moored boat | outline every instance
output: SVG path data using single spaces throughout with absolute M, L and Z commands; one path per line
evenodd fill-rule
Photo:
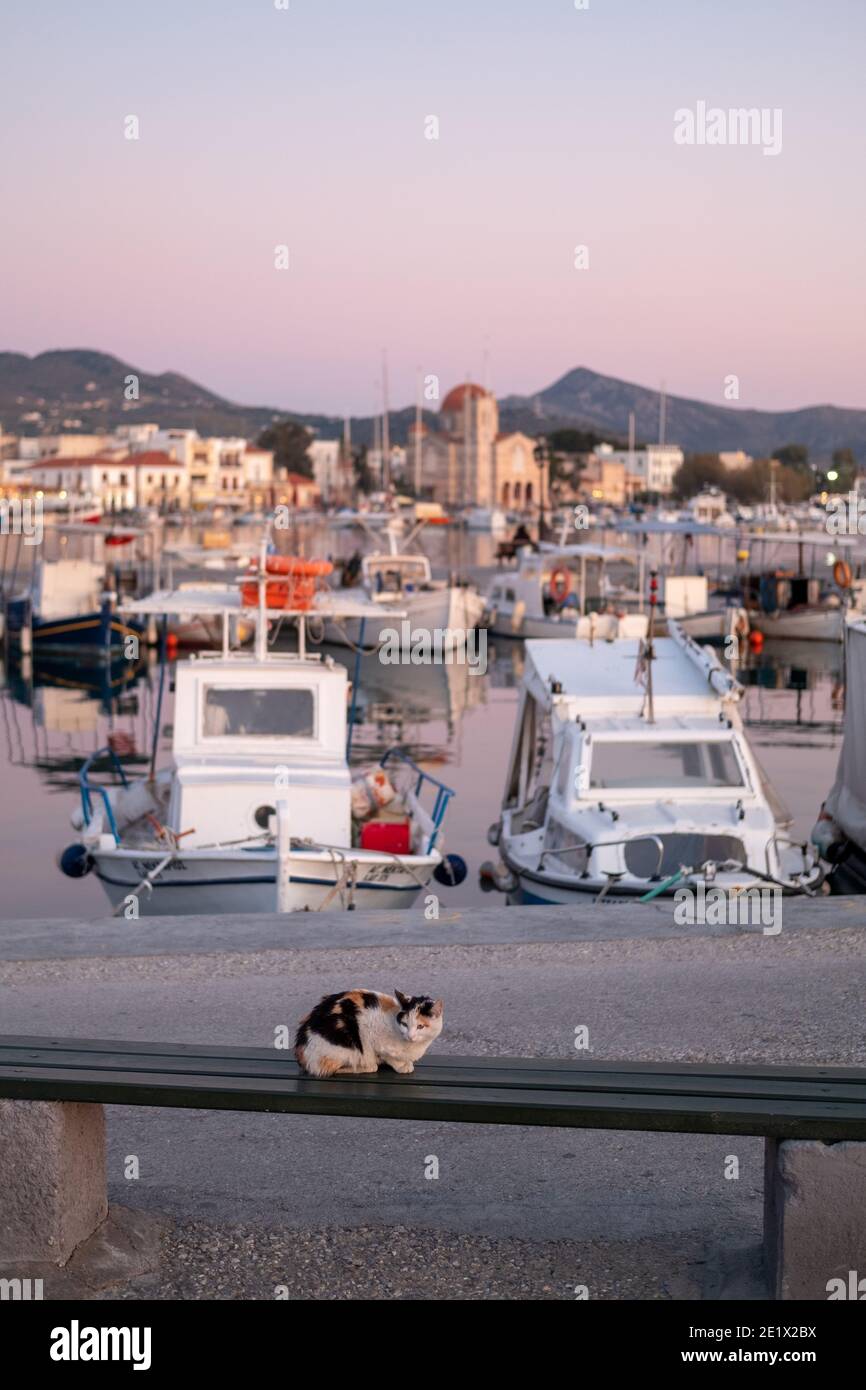
M 533 546 L 525 545 L 517 552 L 517 570 L 503 570 L 495 575 L 487 589 L 485 625 L 494 635 L 520 639 L 553 638 L 575 638 L 582 619 L 594 612 L 613 621 L 626 610 L 642 609 L 644 561 L 640 552 L 585 544 L 556 544 L 543 542 Z
M 845 642 L 845 708 L 843 741 L 839 756 L 835 780 L 823 805 L 810 838 L 828 867 L 827 879 L 831 893 L 844 895 L 866 893 L 866 620 L 848 625 Z
M 415 633 L 442 634 L 445 647 L 451 650 L 463 646 L 468 636 L 478 625 L 484 610 L 483 600 L 473 585 L 434 579 L 429 559 L 425 555 L 409 551 L 408 547 L 420 527 L 416 527 L 401 549 L 395 529 L 388 527 L 389 550 L 362 556 L 359 579 L 360 589 L 367 599 L 366 616 L 363 620 L 349 617 L 325 622 L 324 639 L 338 645 L 376 647 L 388 640 L 402 646 L 411 644 Z M 334 591 L 338 598 L 356 596 L 359 588 L 342 588 Z M 406 620 L 406 625 L 395 619 L 397 608 Z
M 263 559 L 258 577 L 259 607 L 244 606 L 242 594 L 158 592 L 129 606 L 137 617 L 199 613 L 222 628 L 222 650 L 197 655 L 177 664 L 171 764 L 147 776 L 131 782 L 108 749 L 88 761 L 81 775 L 81 803 L 72 820 L 80 836 L 61 856 L 61 868 L 73 878 L 94 871 L 116 911 L 145 915 L 316 910 L 328 907 L 408 907 L 435 875 L 441 883 L 458 882 L 466 869 L 456 857 L 443 855 L 443 824 L 452 789 L 395 750 L 386 753 L 378 768 L 353 781 L 348 762 L 348 672 L 332 660 L 306 652 L 305 625 L 309 617 L 362 619 L 377 612 L 366 600 L 319 593 L 309 603 L 270 610 L 264 604 L 269 577 Z M 299 621 L 298 654 L 268 652 L 267 622 L 286 617 Z M 257 622 L 257 642 L 252 653 L 231 650 L 230 627 L 242 619 Z M 110 763 L 118 779 L 113 785 L 95 781 L 94 762 Z
M 500 818 L 488 833 L 503 861 L 486 869 L 486 883 L 506 891 L 513 902 L 564 904 L 593 895 L 657 896 L 701 881 L 731 892 L 770 883 L 791 891 L 808 891 L 817 875 L 806 849 L 791 843 L 771 804 L 770 794 L 747 741 L 737 706 L 742 690 L 709 649 L 701 648 L 670 621 L 665 638 L 528 643 L 520 702 Z

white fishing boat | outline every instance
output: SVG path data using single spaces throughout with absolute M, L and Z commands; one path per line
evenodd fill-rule
M 625 610 L 643 608 L 644 578 L 644 558 L 642 552 L 583 544 L 556 544 L 543 542 L 535 546 L 524 546 L 517 552 L 517 569 L 498 572 L 487 589 L 485 626 L 494 635 L 521 639 L 554 638 L 573 639 L 580 629 L 589 636 L 587 620 L 591 612 L 609 619 L 608 626 L 614 625 Z
M 848 624 L 845 642 L 845 708 L 843 741 L 839 756 L 835 779 L 811 834 L 811 838 L 829 869 L 828 880 L 831 893 L 845 895 L 866 893 L 866 621 Z
M 654 518 L 625 524 L 621 529 L 623 534 L 638 538 L 645 551 L 647 568 L 657 571 L 659 579 L 659 608 L 665 619 L 674 619 L 690 637 L 700 641 L 722 641 L 733 634 L 742 639 L 749 634 L 749 621 L 730 579 L 734 567 L 736 542 L 729 526 L 702 522 L 691 517 L 671 518 L 658 513 Z M 708 572 L 715 569 L 715 577 L 712 585 Z M 727 571 L 728 583 L 723 577 Z
M 512 901 L 566 905 L 590 894 L 652 896 L 703 881 L 731 891 L 773 882 L 799 892 L 816 872 L 804 847 L 791 844 L 745 736 L 737 705 L 742 689 L 710 650 L 693 642 L 672 622 L 669 636 L 645 643 L 630 637 L 607 641 L 529 642 L 501 815 L 488 836 L 499 848 L 502 864 L 485 868 L 486 883 L 507 892 Z
M 319 593 L 309 609 L 266 609 L 264 555 L 258 580 L 260 606 L 241 608 L 242 595 L 163 591 L 128 606 L 139 617 L 198 613 L 222 627 L 222 650 L 191 657 L 176 664 L 172 757 L 169 766 L 156 770 L 158 714 L 150 776 L 132 782 L 108 749 L 90 758 L 81 773 L 81 803 L 73 818 L 80 839 L 61 856 L 61 868 L 73 878 L 94 871 L 116 911 L 129 915 L 216 914 L 354 908 L 408 907 L 436 874 L 441 882 L 459 882 L 466 869 L 456 856 L 443 857 L 443 821 L 452 790 L 393 749 L 386 753 L 378 767 L 352 780 L 349 763 L 348 670 L 328 658 L 306 652 L 306 620 L 376 618 L 376 608 L 362 598 Z M 298 621 L 299 653 L 270 654 L 267 647 L 267 622 L 288 617 Z M 242 619 L 257 622 L 257 641 L 253 652 L 232 651 L 228 633 Z M 112 761 L 118 783 L 95 782 L 94 763 Z
M 853 553 L 856 542 L 853 537 L 829 535 L 825 532 L 806 531 L 797 534 L 741 537 L 743 569 L 740 575 L 743 605 L 751 628 L 770 639 L 842 641 L 847 624 L 861 620 L 866 612 L 866 579 L 855 573 Z
M 443 633 L 443 647 L 450 649 L 462 646 L 468 636 L 478 625 L 484 610 L 484 601 L 473 585 L 434 579 L 428 557 L 407 548 L 422 527 L 420 523 L 401 547 L 397 533 L 392 526 L 386 529 L 390 550 L 374 552 L 362 558 L 358 585 L 368 601 L 365 618 L 346 617 L 327 621 L 324 631 L 324 640 L 340 645 L 379 646 L 395 632 L 400 646 L 410 645 L 413 633 Z M 335 596 L 340 599 L 358 596 L 358 587 L 335 589 Z M 405 622 L 395 621 L 396 609 L 400 609 Z

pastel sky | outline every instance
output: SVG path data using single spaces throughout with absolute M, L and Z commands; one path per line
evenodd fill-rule
M 416 369 L 439 375 L 444 388 L 472 374 L 499 393 L 534 392 L 576 365 L 721 403 L 727 375 L 740 377 L 740 405 L 781 408 L 824 402 L 864 407 L 864 127 L 862 103 L 866 6 L 862 0 L 594 0 L 582 11 L 570 0 L 292 0 L 286 12 L 269 0 L 0 0 L 2 217 L 0 221 L 0 348 L 31 352 L 76 345 L 108 350 L 148 371 L 178 370 L 239 401 L 365 415 L 378 406 L 382 348 L 388 347 L 391 404 L 414 400 Z M 782 152 L 769 158 L 756 146 L 680 146 L 674 142 L 674 112 L 702 101 L 717 107 L 782 108 Z M 274 269 L 274 247 L 289 246 L 290 270 Z M 574 269 L 574 247 L 589 247 L 589 269 Z M 124 118 L 140 120 L 140 140 L 124 139 Z M 439 118 L 439 140 L 424 138 L 429 115 Z

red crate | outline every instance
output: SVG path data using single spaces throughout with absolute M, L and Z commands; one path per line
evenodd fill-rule
M 397 854 L 410 854 L 410 825 L 408 819 L 403 821 L 369 821 L 361 826 L 361 848 Z

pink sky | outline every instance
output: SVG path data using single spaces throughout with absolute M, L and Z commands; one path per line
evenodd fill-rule
M 176 369 L 235 399 L 305 410 L 367 414 L 379 406 L 381 350 L 388 346 L 392 406 L 413 400 L 416 367 L 439 376 L 444 389 L 470 372 L 501 394 L 539 390 L 576 365 L 721 403 L 725 376 L 740 377 L 740 406 L 791 408 L 824 401 L 861 407 L 864 341 L 862 60 L 865 7 L 850 0 L 773 5 L 593 0 L 584 13 L 565 0 L 483 0 L 415 8 L 389 0 L 293 0 L 288 13 L 235 0 L 197 6 L 158 0 L 140 8 L 87 0 L 69 10 L 10 0 L 1 111 L 7 137 L 3 168 L 2 348 L 31 352 L 78 345 L 107 350 L 149 371 Z M 673 141 L 674 111 L 702 100 L 717 106 L 781 108 L 783 152 L 773 159 L 755 147 L 679 147 Z M 123 119 L 134 112 L 142 124 L 138 142 L 123 139 Z M 290 270 L 273 269 L 274 246 L 290 246 Z M 589 246 L 589 270 L 572 267 L 577 243 Z M 428 114 L 441 120 L 438 142 L 423 138 Z

